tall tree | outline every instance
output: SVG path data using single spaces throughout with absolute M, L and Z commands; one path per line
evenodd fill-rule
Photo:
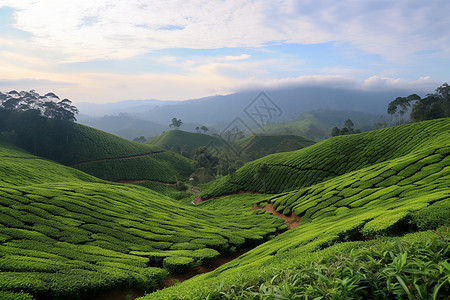
M 389 103 L 387 110 L 388 114 L 393 115 L 404 115 L 411 106 L 412 108 L 410 114 L 411 120 L 415 122 L 438 118 L 446 117 L 450 117 L 450 87 L 446 82 L 436 89 L 434 94 L 429 94 L 422 98 L 416 94 L 413 94 L 406 97 L 398 97 Z
M 205 126 L 204 125 L 199 128 L 206 134 L 207 130 L 208 131 L 210 130 Z
M 173 122 L 169 125 L 169 127 L 173 127 L 172 126 L 176 128 L 177 129 L 183 125 L 183 121 L 182 123 L 181 119 L 174 118 L 173 117 L 171 121 Z
M 51 92 L 41 96 L 33 90 L 28 92 L 24 91 L 18 92 L 13 90 L 5 94 L 0 92 L 0 108 L 21 112 L 33 110 L 38 111 L 40 115 L 49 118 L 71 121 L 76 121 L 75 115 L 79 112 L 69 99 L 60 100 L 58 96 Z

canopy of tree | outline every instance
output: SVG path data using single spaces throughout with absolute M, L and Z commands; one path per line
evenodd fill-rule
M 178 129 L 180 127 L 183 125 L 183 121 L 182 123 L 181 119 L 174 118 L 173 117 L 171 121 L 173 122 L 168 126 L 171 127 L 173 126 Z
M 389 103 L 387 110 L 388 114 L 393 115 L 398 115 L 403 116 L 412 105 L 410 116 L 412 121 L 416 122 L 433 119 L 448 117 L 450 116 L 450 87 L 446 82 L 436 89 L 434 94 L 429 94 L 422 98 L 416 94 L 413 94 L 406 97 L 398 97 Z
M 43 96 L 40 95 L 33 90 L 28 92 L 24 91 L 18 92 L 14 90 L 5 94 L 0 91 L 0 108 L 21 112 L 26 111 L 35 111 L 41 115 L 50 118 L 61 120 L 76 121 L 75 114 L 78 114 L 78 109 L 74 106 L 73 106 L 71 101 L 67 99 L 60 100 L 58 96 L 51 92 L 48 93 Z
M 354 130 L 354 123 L 350 120 L 352 119 L 347 119 L 344 124 L 344 127 L 342 128 L 338 128 L 337 126 L 332 129 L 330 136 L 334 137 L 335 136 L 352 134 L 357 133 L 361 133 L 361 130 L 359 129 Z

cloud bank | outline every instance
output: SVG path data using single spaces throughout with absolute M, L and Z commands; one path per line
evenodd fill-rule
M 57 0 L 3 0 L 0 6 L 7 6 L 17 9 L 14 27 L 32 34 L 31 42 L 39 47 L 59 52 L 61 61 L 84 61 L 100 59 L 122 59 L 159 49 L 178 48 L 211 49 L 229 47 L 260 47 L 269 43 L 289 43 L 312 44 L 332 42 L 339 43 L 349 43 L 369 53 L 379 54 L 392 60 L 401 60 L 418 53 L 431 50 L 448 53 L 450 46 L 450 35 L 444 34 L 450 27 L 450 19 L 447 15 L 450 10 L 450 2 L 443 0 L 380 1 L 376 0 L 363 1 L 355 0 L 331 1 L 265 0 L 261 1 L 247 0 L 192 0 L 188 1 L 96 0 L 63 1 Z

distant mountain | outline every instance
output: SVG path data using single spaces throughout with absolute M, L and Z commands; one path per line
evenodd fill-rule
M 224 132 L 234 121 L 238 120 L 250 131 L 256 132 L 263 123 L 256 123 L 262 120 L 266 123 L 278 123 L 297 117 L 306 112 L 324 109 L 333 110 L 343 110 L 364 113 L 368 113 L 378 116 L 386 113 L 388 103 L 399 96 L 408 94 L 412 91 L 397 90 L 385 91 L 369 91 L 314 87 L 298 87 L 288 89 L 272 90 L 263 95 L 264 100 L 258 98 L 262 94 L 258 91 L 247 91 L 228 95 L 208 97 L 183 101 L 138 100 L 104 104 L 81 103 L 77 104 L 81 114 L 97 117 L 111 114 L 118 115 L 125 112 L 131 119 L 151 121 L 152 125 L 135 121 L 136 123 L 130 121 L 106 119 L 86 121 L 85 118 L 79 117 L 80 123 L 95 127 L 125 137 L 130 138 L 143 135 L 147 137 L 157 135 L 168 129 L 167 127 L 173 117 L 183 120 L 183 130 L 193 130 L 198 124 L 205 125 L 210 128 L 210 132 Z M 326 128 L 321 125 L 318 130 L 328 131 L 330 127 L 341 125 L 341 119 L 328 115 L 323 117 Z M 314 138 L 312 135 L 307 135 L 302 132 L 292 132 L 296 134 Z M 323 135 L 320 131 L 318 135 Z
M 404 91 L 391 91 L 375 92 L 330 88 L 302 87 L 282 90 L 274 90 L 266 93 L 270 100 L 269 106 L 276 105 L 280 111 L 275 114 L 267 121 L 276 122 L 287 120 L 309 111 L 322 109 L 358 111 L 378 115 L 385 113 L 388 103 L 400 95 L 409 93 Z M 258 108 L 262 114 L 268 113 L 262 107 L 262 102 L 254 99 L 260 94 L 254 91 L 252 92 L 242 92 L 230 95 L 210 97 L 196 100 L 189 100 L 170 105 L 155 107 L 136 116 L 159 123 L 165 123 L 173 117 L 181 118 L 185 122 L 199 122 L 219 129 L 224 128 L 238 116 L 251 127 L 257 127 L 245 112 L 252 113 L 252 109 Z
M 107 115 L 116 115 L 120 113 L 137 114 L 153 109 L 159 106 L 173 105 L 182 102 L 180 101 L 164 101 L 153 99 L 147 100 L 128 100 L 112 103 L 97 104 L 97 103 L 84 102 L 76 103 L 77 108 L 79 109 L 81 113 L 86 115 L 100 117 Z

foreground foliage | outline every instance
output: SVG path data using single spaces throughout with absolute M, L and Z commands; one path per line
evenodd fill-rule
M 182 256 L 186 269 L 194 266 L 188 262 L 207 265 L 222 254 L 230 253 L 248 244 L 260 243 L 283 223 L 268 214 L 264 218 L 250 213 L 246 215 L 220 210 L 203 210 L 200 215 L 195 208 L 182 205 L 167 197 L 142 187 L 109 183 L 81 172 L 29 154 L 12 146 L 0 143 L 0 292 L 18 292 L 23 291 L 39 298 L 76 298 L 118 287 L 131 287 L 144 290 L 155 290 L 170 271 L 177 272 L 176 264 Z

